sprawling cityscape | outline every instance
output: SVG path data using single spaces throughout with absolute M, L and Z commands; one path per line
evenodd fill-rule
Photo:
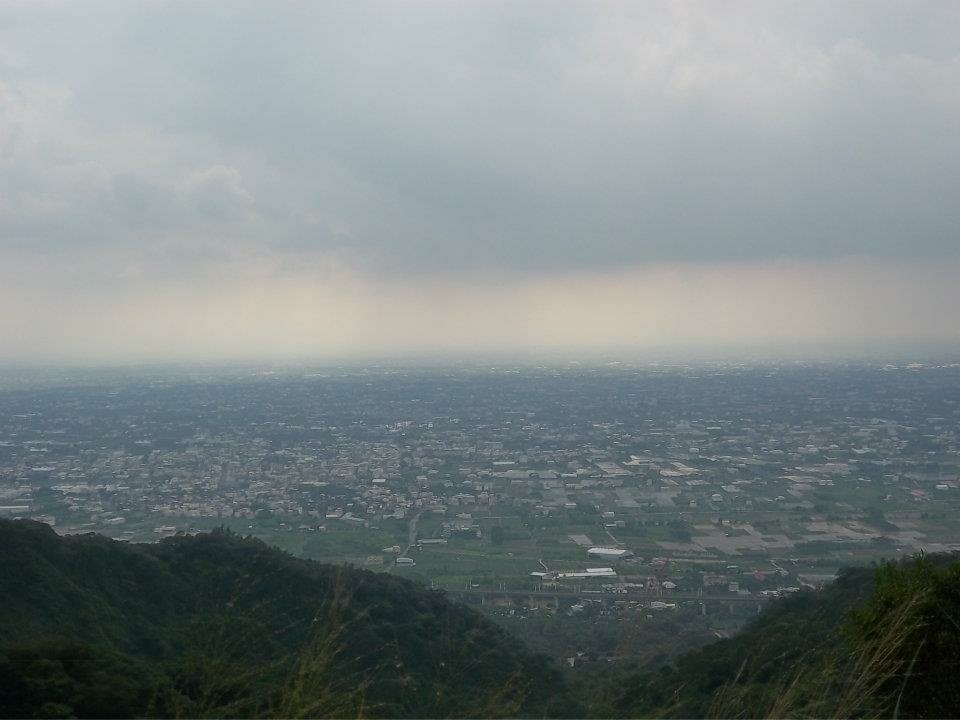
M 337 1 L 0 1 L 0 718 L 960 718 L 960 31 L 960 3 L 671 0 L 564 2 Z
M 416 368 L 385 366 L 212 371 L 35 374 L 0 394 L 0 513 L 38 519 L 64 533 L 95 532 L 138 543 L 222 526 L 259 537 L 297 555 L 408 576 L 513 622 L 536 615 L 597 615 L 686 613 L 690 628 L 724 635 L 773 597 L 828 583 L 839 567 L 917 553 L 960 550 L 960 364 L 936 363 L 627 364 L 616 363 Z

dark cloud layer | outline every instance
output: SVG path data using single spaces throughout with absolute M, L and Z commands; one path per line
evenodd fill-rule
M 223 246 L 273 248 L 286 253 L 334 253 L 346 261 L 388 272 L 523 271 L 612 267 L 654 261 L 840 257 L 856 253 L 884 257 L 957 255 L 960 220 L 960 63 L 954 43 L 960 28 L 954 4 L 740 4 L 379 3 L 230 3 L 9 3 L 0 8 L 5 203 L 0 211 L 3 244 L 48 249 L 74 245 L 172 244 L 171 264 L 185 239 L 227 253 Z
M 431 329 L 477 323 L 477 343 L 520 344 L 527 333 L 553 345 L 577 341 L 576 321 L 606 309 L 628 324 L 633 303 L 646 302 L 645 319 L 657 293 L 631 293 L 623 277 L 653 278 L 660 294 L 692 292 L 683 281 L 685 264 L 711 276 L 749 277 L 749 300 L 728 283 L 731 333 L 753 302 L 777 306 L 777 284 L 803 295 L 802 268 L 842 283 L 843 273 L 869 266 L 822 308 L 798 298 L 809 337 L 821 321 L 833 338 L 865 326 L 884 336 L 951 334 L 948 327 L 916 320 L 956 297 L 940 270 L 960 263 L 960 5 L 939 2 L 785 3 L 347 2 L 340 3 L 146 2 L 71 3 L 9 0 L 0 7 L 0 324 L 42 353 L 57 346 L 38 329 L 57 307 L 74 308 L 69 327 L 84 328 L 94 307 L 136 307 L 163 329 L 154 344 L 161 353 L 190 297 L 200 320 L 185 348 L 224 318 L 244 282 L 265 297 L 296 297 L 323 305 L 319 315 L 335 317 L 339 301 L 362 323 L 383 315 L 387 286 L 412 314 L 440 302 L 462 284 L 464 300 L 433 326 L 405 316 L 393 344 L 363 340 L 371 350 L 401 347 L 406 335 L 443 346 Z M 514 302 L 557 303 L 559 288 L 573 286 L 579 311 L 566 302 L 567 329 L 535 313 L 505 334 L 479 308 L 505 283 Z M 341 321 L 310 332 L 308 307 L 295 332 L 277 343 L 292 350 L 304 348 L 348 347 L 357 333 Z M 880 316 L 871 307 L 869 273 L 889 279 Z M 695 335 L 698 298 L 684 297 L 683 338 Z M 780 336 L 772 314 L 742 337 Z M 644 342 L 680 336 L 645 320 Z M 254 329 L 231 344 L 237 353 L 267 337 Z M 590 310 L 591 297 L 609 285 L 617 298 Z M 916 302 L 908 288 L 933 278 L 933 289 Z M 340 301 L 316 288 L 344 288 Z

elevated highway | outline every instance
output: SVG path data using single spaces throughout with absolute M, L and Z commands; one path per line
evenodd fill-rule
M 770 599 L 766 596 L 747 594 L 704 594 L 697 592 L 685 592 L 677 591 L 660 593 L 648 591 L 618 592 L 563 589 L 548 589 L 533 590 L 482 588 L 437 588 L 454 597 L 487 599 L 495 597 L 543 599 L 552 600 L 562 599 L 575 600 L 589 599 L 611 601 L 645 601 L 715 603 L 763 603 Z

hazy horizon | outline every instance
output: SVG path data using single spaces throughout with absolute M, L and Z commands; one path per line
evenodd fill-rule
M 874 353 L 877 347 L 947 347 L 959 345 L 960 209 L 960 6 L 947 3 L 457 3 L 44 3 L 0 2 L 0 362 L 81 364 L 363 359 L 441 356 L 636 353 L 814 356 Z

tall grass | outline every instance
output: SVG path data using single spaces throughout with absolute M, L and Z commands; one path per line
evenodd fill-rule
M 287 626 L 261 624 L 256 618 L 271 616 L 274 594 L 260 594 L 262 586 L 278 580 L 269 572 L 243 575 L 218 607 L 210 609 L 195 626 L 192 650 L 181 658 L 178 678 L 183 699 L 179 717 L 357 718 L 392 716 L 419 717 L 512 717 L 521 713 L 530 690 L 525 672 L 504 670 L 495 664 L 502 648 L 487 646 L 483 625 L 464 626 L 461 616 L 449 613 L 417 652 L 428 652 L 428 657 L 412 657 L 414 650 L 387 636 L 361 649 L 350 644 L 364 623 L 375 622 L 377 611 L 389 606 L 356 598 L 358 584 L 344 570 L 333 575 L 311 620 L 296 618 Z M 278 655 L 277 650 L 289 646 L 289 635 L 303 632 L 303 640 L 291 649 Z M 251 646 L 263 646 L 263 656 L 251 664 Z M 464 693 L 464 688 L 484 686 L 484 692 Z M 389 631 L 381 617 L 378 629 Z
M 311 637 L 296 657 L 276 703 L 267 714 L 280 718 L 364 718 L 366 711 L 365 700 L 370 678 L 359 674 L 344 657 L 345 646 L 344 637 L 351 623 L 362 622 L 363 613 L 349 620 L 346 611 L 351 595 L 339 575 L 333 586 L 333 593 L 322 605 L 313 619 Z
M 352 596 L 341 573 L 334 576 L 329 594 L 321 601 L 308 628 L 294 619 L 290 625 L 269 630 L 255 619 L 262 612 L 271 613 L 271 602 L 254 600 L 261 585 L 278 579 L 269 573 L 240 577 L 221 605 L 200 616 L 191 631 L 190 650 L 178 660 L 175 672 L 181 692 L 177 715 L 183 717 L 361 718 L 366 716 L 365 694 L 368 682 L 344 654 L 344 638 L 353 623 L 363 622 L 364 612 L 347 613 Z M 277 654 L 284 645 L 280 637 L 291 632 L 303 632 L 304 638 L 299 646 L 288 652 Z
M 708 715 L 715 718 L 763 717 L 768 718 L 880 718 L 957 716 L 960 678 L 954 674 L 960 661 L 957 655 L 960 626 L 957 621 L 958 603 L 957 566 L 943 570 L 922 555 L 901 566 L 890 565 L 879 568 L 877 589 L 865 605 L 856 610 L 844 629 L 844 643 L 827 638 L 812 650 L 787 662 L 795 669 L 785 672 L 769 666 L 753 667 L 745 660 L 736 676 L 716 691 Z

